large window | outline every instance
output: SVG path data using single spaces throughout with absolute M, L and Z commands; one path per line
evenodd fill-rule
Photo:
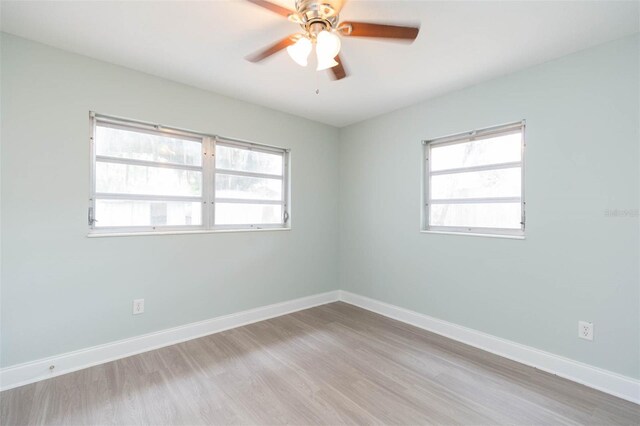
M 92 176 L 89 215 L 91 233 L 112 233 L 236 229 L 286 228 L 289 222 L 288 195 L 288 150 L 141 123 L 91 114 Z
M 474 131 L 424 142 L 424 185 L 423 230 L 478 234 L 489 234 L 523 236 L 525 224 L 523 180 L 524 160 L 524 121 L 513 124 Z

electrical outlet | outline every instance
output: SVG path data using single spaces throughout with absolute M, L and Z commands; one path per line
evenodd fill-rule
M 579 321 L 578 326 L 578 337 L 586 340 L 593 341 L 594 331 L 593 323 L 586 321 Z
M 135 299 L 137 300 L 133 300 L 133 314 L 136 315 L 144 313 L 144 299 Z

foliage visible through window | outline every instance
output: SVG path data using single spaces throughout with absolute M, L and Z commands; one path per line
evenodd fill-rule
M 93 180 L 89 219 L 92 230 L 98 232 L 155 231 L 185 229 L 285 227 L 287 220 L 287 150 L 246 143 L 229 141 L 182 132 L 165 130 L 154 126 L 134 125 L 98 117 L 93 120 Z
M 517 123 L 512 125 L 497 127 L 450 137 L 427 141 L 425 145 L 425 185 L 424 230 L 490 234 L 524 235 L 523 169 L 524 123 Z

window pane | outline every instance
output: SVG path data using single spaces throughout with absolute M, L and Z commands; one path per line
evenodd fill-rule
M 282 175 L 283 171 L 283 154 L 267 153 L 232 147 L 228 147 L 223 145 L 216 145 L 216 168 L 241 171 L 278 175 Z
M 265 200 L 282 200 L 282 180 L 230 175 L 226 174 L 216 174 L 216 198 L 262 199 Z
M 430 207 L 430 226 L 439 226 L 468 227 L 483 228 L 496 228 L 521 229 L 521 203 L 485 203 L 483 204 L 432 204 Z
M 96 162 L 96 191 L 100 193 L 112 193 L 133 194 L 154 195 L 201 196 L 202 190 L 202 173 L 198 171 L 183 170 L 157 167 L 151 167 L 102 162 Z
M 467 142 L 440 146 L 436 145 L 432 146 L 429 160 L 432 171 L 500 163 L 521 161 L 521 132 L 505 135 Z
M 253 224 L 277 224 L 282 223 L 282 205 L 258 204 L 222 203 L 215 203 L 215 219 L 216 225 Z
M 521 197 L 521 167 L 516 168 L 502 169 L 439 175 L 432 176 L 431 181 L 431 199 L 472 198 L 501 197 Z
M 97 199 L 95 217 L 97 221 L 95 227 L 122 226 L 169 226 L 202 225 L 202 203 L 196 202 L 152 201 L 120 200 L 109 200 Z
M 96 126 L 95 147 L 97 155 L 167 163 L 173 163 L 197 166 L 202 165 L 201 143 L 195 141 L 134 131 L 102 126 Z

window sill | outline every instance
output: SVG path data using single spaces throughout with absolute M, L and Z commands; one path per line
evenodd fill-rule
M 431 234 L 451 235 L 462 236 L 484 237 L 493 238 L 507 239 L 520 240 L 524 240 L 527 238 L 523 235 L 517 235 L 495 234 L 473 233 L 458 232 L 438 231 L 433 231 L 421 230 L 420 233 Z
M 257 228 L 235 229 L 196 230 L 190 231 L 168 231 L 146 232 L 99 232 L 86 234 L 88 238 L 119 237 L 142 236 L 173 235 L 205 234 L 229 233 L 248 232 L 260 232 L 283 231 L 290 231 L 291 227 L 281 228 Z

